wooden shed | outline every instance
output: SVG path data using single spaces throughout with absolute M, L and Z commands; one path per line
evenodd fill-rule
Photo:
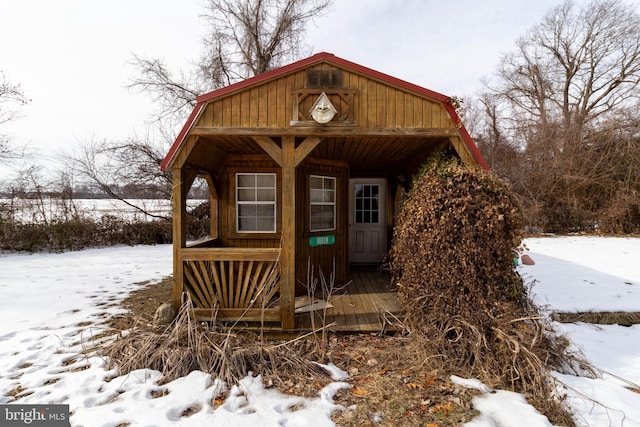
M 380 265 L 388 251 L 400 195 L 424 161 L 443 148 L 458 156 L 465 164 L 486 168 L 486 164 L 458 117 L 449 97 L 326 53 L 321 53 L 201 96 L 161 166 L 173 172 L 174 304 L 179 305 L 185 291 L 193 298 L 197 318 L 269 323 L 285 331 L 301 328 L 294 309 L 294 297 L 305 293 L 310 271 L 334 275 L 336 284 L 348 283 L 356 265 Z M 186 196 L 197 176 L 206 178 L 210 191 L 211 221 L 210 239 L 186 244 Z

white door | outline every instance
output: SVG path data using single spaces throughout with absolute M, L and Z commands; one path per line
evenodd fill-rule
M 350 180 L 350 197 L 349 207 L 350 211 L 349 228 L 349 261 L 355 263 L 378 263 L 382 261 L 386 253 L 386 215 L 385 211 L 386 191 L 386 180 L 382 178 L 359 178 Z

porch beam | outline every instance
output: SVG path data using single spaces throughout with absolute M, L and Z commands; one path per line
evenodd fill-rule
M 185 174 L 185 180 L 184 178 L 186 191 L 188 193 L 191 188 L 192 187 L 195 180 L 200 174 L 198 170 L 190 168 L 183 167 L 182 169 L 186 171 Z
M 183 250 L 183 261 L 270 261 L 278 261 L 280 254 L 280 248 L 197 248 L 187 248 Z
M 195 136 L 217 136 L 221 135 L 234 136 L 251 136 L 268 152 L 264 145 L 280 149 L 270 137 L 289 136 L 312 136 L 329 137 L 362 136 L 368 137 L 383 136 L 426 137 L 445 138 L 459 135 L 457 128 L 366 128 L 339 126 L 296 126 L 284 128 L 244 127 L 228 127 L 196 126 L 191 130 L 190 135 Z
M 282 167 L 282 163 L 283 159 L 282 149 L 268 136 L 261 136 L 256 134 L 253 138 L 260 146 L 278 165 Z
M 296 172 L 295 161 L 295 137 L 285 136 L 282 139 L 282 183 L 281 187 L 282 195 L 282 248 L 280 261 L 281 269 L 281 282 L 280 286 L 281 302 L 282 326 L 283 330 L 292 330 L 295 326 L 295 227 L 295 190 L 296 186 L 295 181 Z
M 295 150 L 295 166 L 298 166 L 316 147 L 320 142 L 322 138 L 318 137 L 307 137 Z

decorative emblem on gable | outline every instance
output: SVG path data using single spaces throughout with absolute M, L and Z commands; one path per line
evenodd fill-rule
M 326 92 L 322 92 L 311 108 L 310 113 L 312 117 L 316 122 L 321 124 L 325 124 L 332 120 L 335 115 L 336 115 L 337 111 L 325 93 Z
M 356 126 L 355 117 L 355 97 L 358 90 L 348 89 L 334 89 L 328 88 L 323 90 L 305 88 L 305 89 L 293 89 L 293 114 L 290 126 L 315 126 L 319 125 L 342 126 Z

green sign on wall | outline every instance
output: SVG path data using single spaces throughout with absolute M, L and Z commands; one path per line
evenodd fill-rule
M 326 245 L 331 245 L 335 244 L 335 235 L 328 235 L 326 236 L 318 236 L 310 237 L 309 240 L 309 245 L 310 247 L 314 247 Z

